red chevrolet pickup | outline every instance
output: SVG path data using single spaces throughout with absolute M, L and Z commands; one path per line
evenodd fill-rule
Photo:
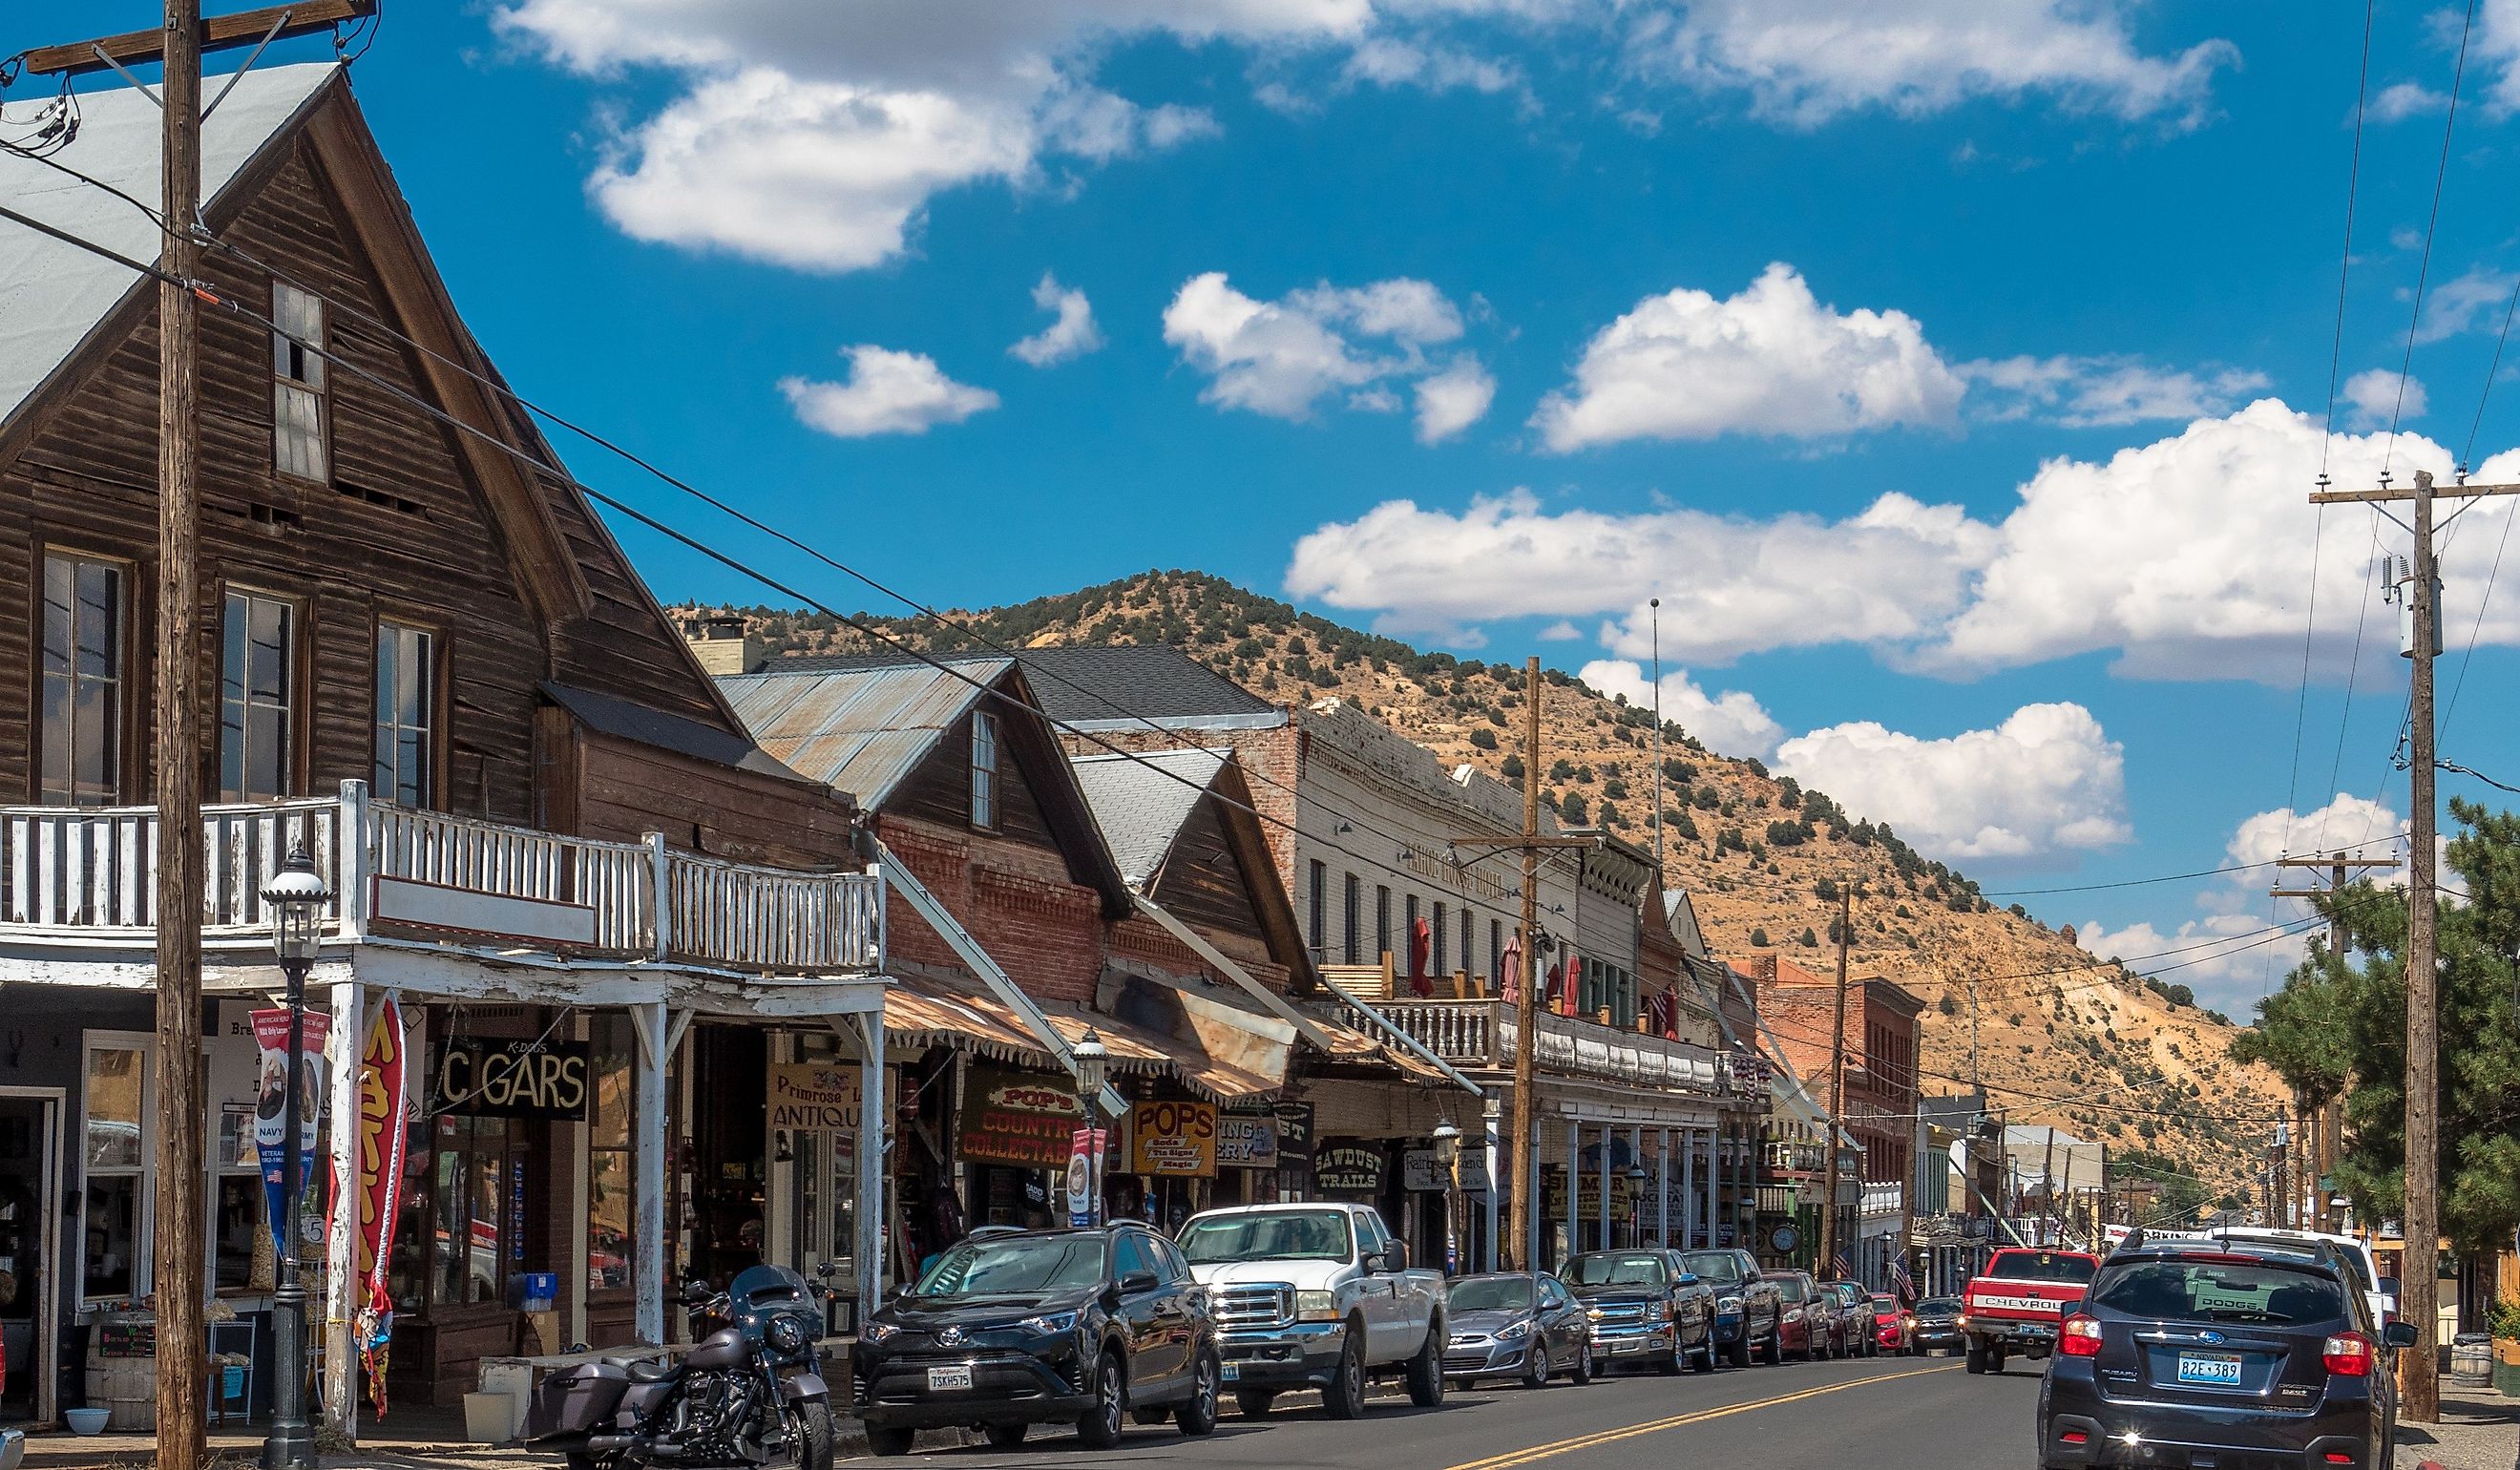
M 2070 1306 L 2082 1300 L 2098 1265 L 2097 1257 L 2080 1252 L 2041 1248 L 2008 1248 L 1996 1251 L 1983 1270 L 1966 1284 L 1959 1325 L 1965 1336 L 1968 1373 L 2002 1372 L 2007 1352 L 2017 1350 L 2034 1359 L 2046 1359 L 2052 1350 L 2059 1321 Z

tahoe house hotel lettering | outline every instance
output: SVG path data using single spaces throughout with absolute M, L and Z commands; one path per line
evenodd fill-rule
M 338 1425 L 359 1397 L 351 1378 L 354 1112 L 361 1033 L 382 995 L 399 996 L 413 1067 L 402 1206 L 394 1222 L 392 1396 L 452 1403 L 485 1358 L 666 1339 L 666 1282 L 763 1260 L 845 1263 L 861 1300 L 877 1289 L 875 1160 L 885 1089 L 858 1084 L 882 1066 L 883 879 L 855 853 L 852 798 L 765 755 L 694 658 L 460 320 L 338 66 L 267 66 L 241 78 L 203 125 L 204 163 L 207 283 L 288 334 L 216 309 L 202 312 L 202 626 L 156 628 L 156 290 L 120 267 L 27 230 L 0 226 L 0 563 L 19 592 L 0 611 L 0 1326 L 8 1355 L 0 1420 L 51 1421 L 102 1320 L 153 1293 L 154 1129 L 203 1129 L 208 1217 L 199 1242 L 219 1351 L 253 1355 L 255 1398 L 268 1403 L 274 1249 L 250 1143 L 257 1072 L 246 1014 L 281 990 L 260 888 L 302 843 L 335 892 L 309 995 L 332 1015 L 328 1123 L 299 1235 L 319 1304 L 327 1401 Z M 207 800 L 203 1056 L 159 1056 L 154 1040 L 153 769 L 165 758 L 200 762 Z M 152 99 L 127 88 L 87 93 L 59 162 L 146 198 L 158 188 L 159 117 Z M 23 157 L 0 154 L 0 200 L 132 257 L 158 251 L 156 227 L 115 197 Z M 200 750 L 152 749 L 151 652 L 170 637 L 197 648 L 206 689 Z M 812 1119 L 774 1140 L 763 1126 L 776 1061 L 819 1063 Z M 206 1069 L 205 1114 L 170 1125 L 153 1105 L 158 1080 L 176 1066 Z M 549 1312 L 518 1308 L 548 1278 Z
M 1445 771 L 1435 756 L 1339 698 L 1282 707 L 1262 699 L 1167 646 L 1027 648 L 1020 655 L 1044 709 L 1066 730 L 1070 753 L 1201 746 L 1236 753 L 1311 955 L 1329 988 L 1303 1008 L 1385 1039 L 1395 1055 L 1445 1068 L 1456 1085 L 1431 1089 L 1396 1070 L 1384 1080 L 1324 1076 L 1301 1084 L 1324 1151 L 1339 1168 L 1315 1180 L 1317 1194 L 1376 1201 L 1419 1261 L 1443 1259 L 1443 1181 L 1433 1177 L 1431 1134 L 1448 1120 L 1465 1136 L 1461 1260 L 1491 1261 L 1503 1195 L 1488 1186 L 1498 1134 L 1509 1112 L 1513 1026 L 1499 979 L 1520 916 L 1519 858 L 1455 847 L 1456 837 L 1520 833 L 1521 793 L 1467 767 Z M 1680 974 L 1672 945 L 1640 941 L 1648 886 L 1657 922 L 1669 926 L 1649 858 L 1621 843 L 1587 854 L 1560 852 L 1542 866 L 1538 906 L 1545 942 L 1538 965 L 1555 1005 L 1538 1034 L 1545 1249 L 1552 1260 L 1586 1244 L 1687 1238 L 1712 1216 L 1711 1146 L 1726 1109 L 1763 1107 L 1756 1094 L 1733 1095 L 1725 1059 L 1672 992 Z

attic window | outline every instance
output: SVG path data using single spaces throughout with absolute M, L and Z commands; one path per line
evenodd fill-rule
M 324 326 L 323 303 L 318 296 L 277 281 L 272 288 L 274 400 L 274 468 L 283 474 L 320 482 L 330 480 L 325 423 Z
M 994 715 L 985 711 L 974 711 L 972 718 L 970 776 L 970 823 L 976 828 L 994 828 L 997 824 L 996 784 L 999 765 L 999 747 L 997 722 Z

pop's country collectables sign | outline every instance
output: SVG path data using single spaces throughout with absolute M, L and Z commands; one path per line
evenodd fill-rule
M 1085 1114 L 1072 1090 L 1063 1080 L 974 1062 L 968 1068 L 957 1141 L 961 1156 L 969 1161 L 1057 1170 L 1066 1169 L 1073 1149 L 1073 1137 Z

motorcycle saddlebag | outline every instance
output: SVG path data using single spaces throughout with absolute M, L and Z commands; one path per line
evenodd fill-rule
M 607 1362 L 584 1364 L 548 1377 L 536 1389 L 524 1422 L 522 1439 L 532 1441 L 570 1435 L 585 1435 L 611 1425 L 615 1411 L 630 1386 L 629 1373 L 621 1366 Z

